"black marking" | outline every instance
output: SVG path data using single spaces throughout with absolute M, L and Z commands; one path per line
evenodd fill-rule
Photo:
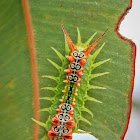
M 74 61 L 75 63 L 79 63 L 81 61 L 79 59 L 75 59 Z
M 69 132 L 69 129 L 68 128 L 64 126 L 63 129 L 63 133 L 65 133 L 65 134 Z
M 72 74 L 76 75 L 76 70 L 71 72 L 74 73 Z
M 78 52 L 76 50 L 73 54 L 74 57 L 78 57 Z
M 81 65 L 75 62 L 71 64 L 70 67 L 73 71 L 80 70 L 81 69 Z
M 74 74 L 76 73 L 74 70 L 72 75 L 71 73 L 68 77 L 68 78 L 71 83 L 72 84 L 73 84 L 79 80 L 78 76 Z
M 70 104 L 70 99 L 73 89 L 73 83 L 70 83 L 70 87 L 68 92 L 68 96 L 66 102 L 66 103 Z M 73 76 L 73 80 L 74 82 L 74 78 Z
M 67 121 L 70 119 L 69 115 L 65 115 L 64 120 Z
M 78 59 L 84 57 L 84 56 L 83 52 L 81 52 L 75 51 L 74 53 L 73 51 L 73 56 Z
M 66 103 L 64 103 L 63 105 L 62 103 L 61 109 L 62 113 L 65 112 L 69 112 L 71 109 L 71 105 Z
M 84 56 L 83 52 L 79 52 L 79 58 L 85 57 Z
M 57 125 L 55 128 L 54 126 L 54 131 L 58 133 L 60 130 L 60 129 Z
M 73 64 L 70 64 L 70 67 L 72 70 L 75 69 L 75 63 L 71 63 Z
M 63 113 L 62 113 L 58 115 L 59 120 L 62 120 L 63 118 Z
M 74 82 L 77 82 L 79 78 L 77 77 L 79 76 L 74 76 L 74 79 L 73 77 Z
M 72 83 L 73 79 L 73 75 L 72 74 L 68 76 L 69 81 L 71 81 Z
M 52 136 L 56 136 L 56 134 L 52 133 L 51 134 Z
M 80 64 L 76 64 L 75 66 L 76 70 L 80 70 L 81 69 L 81 65 Z

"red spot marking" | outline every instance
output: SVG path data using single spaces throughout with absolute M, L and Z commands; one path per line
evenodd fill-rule
M 25 20 L 27 32 L 29 44 L 29 47 L 31 63 L 32 78 L 33 84 L 33 92 L 34 100 L 33 98 L 34 102 L 34 119 L 39 120 L 39 112 L 38 114 L 39 106 L 39 91 L 38 86 L 37 71 L 36 60 L 35 49 L 34 38 L 32 30 L 32 27 L 30 13 L 28 3 L 28 1 L 26 0 L 22 0 L 22 2 L 24 13 Z M 34 136 L 33 135 L 33 140 L 37 140 L 38 138 L 38 131 L 39 127 L 37 123 L 34 123 L 34 128 L 33 132 Z
M 126 127 L 124 132 L 122 136 L 121 135 L 121 140 L 123 140 L 127 131 L 130 119 L 132 104 L 132 96 L 134 84 L 135 70 L 135 63 L 136 51 L 136 47 L 135 43 L 131 40 L 123 36 L 119 33 L 119 27 L 121 23 L 125 16 L 131 8 L 132 6 L 132 0 L 130 0 L 130 3 L 118 19 L 116 26 L 114 30 L 117 34 L 119 38 L 120 38 L 128 42 L 129 42 L 129 43 L 131 47 L 131 56 L 130 61 L 134 62 L 133 63 L 133 74 L 132 78 L 131 91 L 129 97 L 129 112 L 127 118 L 128 118 Z

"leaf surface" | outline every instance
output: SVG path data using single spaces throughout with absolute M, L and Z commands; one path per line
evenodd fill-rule
M 65 1 L 61 0 L 57 1 L 53 0 L 48 1 L 44 0 L 28 0 L 28 6 L 30 11 L 32 31 L 34 37 L 35 51 L 35 56 L 37 72 L 36 74 L 38 78 L 39 96 L 42 97 L 53 97 L 54 93 L 49 90 L 40 90 L 44 87 L 54 87 L 58 84 L 54 80 L 41 76 L 46 75 L 57 77 L 59 73 L 47 59 L 52 60 L 61 67 L 61 61 L 51 48 L 52 47 L 65 55 L 65 41 L 62 29 L 60 23 L 63 18 L 63 23 L 69 35 L 75 44 L 77 40 L 77 27 L 80 29 L 82 42 L 86 42 L 89 37 L 94 33 L 97 32 L 97 33 L 93 40 L 94 42 L 108 27 L 109 29 L 106 34 L 96 47 L 93 52 L 98 49 L 105 41 L 105 45 L 97 57 L 95 63 L 108 59 L 110 59 L 110 61 L 94 69 L 93 74 L 109 72 L 109 74 L 93 78 L 90 84 L 96 85 L 101 87 L 105 87 L 107 89 L 90 89 L 87 94 L 103 103 L 99 103 L 90 101 L 86 102 L 86 107 L 90 109 L 93 114 L 93 117 L 85 112 L 82 112 L 84 117 L 90 121 L 91 125 L 83 122 L 80 122 L 79 128 L 88 132 L 89 132 L 100 140 L 119 140 L 123 138 L 128 122 L 130 111 L 132 87 L 133 85 L 134 71 L 135 48 L 131 46 L 129 42 L 118 38 L 117 34 L 114 30 L 118 21 L 119 16 L 123 13 L 125 8 L 129 5 L 129 0 L 116 0 L 115 2 L 111 0 L 97 0 L 99 1 L 91 0 L 87 1 L 83 0 L 69 0 Z M 1 100 L 0 105 L 0 112 L 1 124 L 0 139 L 13 140 L 20 140 L 24 139 L 29 140 L 33 139 L 33 123 L 31 119 L 34 115 L 33 88 L 32 72 L 30 59 L 31 55 L 29 51 L 29 45 L 27 35 L 27 27 L 25 21 L 25 16 L 23 13 L 23 9 L 22 2 L 18 0 L 6 0 L 8 1 L 1 0 L 0 5 L 1 10 L 0 17 L 1 20 L 0 25 L 0 34 L 1 32 L 0 40 L 1 44 L 0 45 L 1 50 L 0 55 L 0 96 Z M 39 109 L 50 107 L 52 101 L 40 100 Z M 40 122 L 45 122 L 49 116 L 49 112 L 39 112 Z M 38 138 L 40 140 L 46 133 L 45 129 L 40 127 L 39 129 Z

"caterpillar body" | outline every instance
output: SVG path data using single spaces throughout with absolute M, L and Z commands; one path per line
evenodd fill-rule
M 78 125 L 79 120 L 89 123 L 91 126 L 90 122 L 81 115 L 81 111 L 85 111 L 91 115 L 92 116 L 93 116 L 92 112 L 87 108 L 84 106 L 84 102 L 88 100 L 95 101 L 101 103 L 101 101 L 99 101 L 87 95 L 87 91 L 92 88 L 95 89 L 104 89 L 104 87 L 89 85 L 89 81 L 94 78 L 100 76 L 107 74 L 109 73 L 107 72 L 95 74 L 91 74 L 91 71 L 98 66 L 108 61 L 109 61 L 109 59 L 102 61 L 93 64 L 93 62 L 99 53 L 102 48 L 103 48 L 104 44 L 93 54 L 91 55 L 89 54 L 92 50 L 102 38 L 105 34 L 107 30 L 93 43 L 90 46 L 89 44 L 92 39 L 95 35 L 96 33 L 90 37 L 88 41 L 85 44 L 81 43 L 81 38 L 79 29 L 77 27 L 78 33 L 78 40 L 76 45 L 74 44 L 65 29 L 62 23 L 61 21 L 61 23 L 62 29 L 64 33 L 65 37 L 65 41 L 66 57 L 62 56 L 62 54 L 55 49 L 53 47 L 53 49 L 62 61 L 64 67 L 60 67 L 55 63 L 53 61 L 49 60 L 60 72 L 60 77 L 65 74 L 63 72 L 67 73 L 66 78 L 61 81 L 59 81 L 63 79 L 62 78 L 50 76 L 42 76 L 45 77 L 50 78 L 55 80 L 58 82 L 64 82 L 65 86 L 63 90 L 61 91 L 59 90 L 61 85 L 62 84 L 58 84 L 58 86 L 54 88 L 49 87 L 45 87 L 41 89 L 46 89 L 53 90 L 56 94 L 54 98 L 44 97 L 40 98 L 42 99 L 49 100 L 53 102 L 52 107 L 43 109 L 39 110 L 41 111 L 46 111 L 50 112 L 50 115 L 46 123 L 43 123 L 33 119 L 35 122 L 44 127 L 47 131 L 47 136 L 44 137 L 44 139 L 55 140 L 68 140 L 72 139 L 72 132 L 78 132 Z M 58 97 L 59 99 L 60 103 L 56 109 L 55 106 L 56 108 L 56 103 L 54 102 Z M 67 60 L 69 60 L 69 63 L 66 70 L 65 68 Z M 54 108 L 57 111 L 55 115 L 54 113 Z M 77 95 L 81 95 L 78 98 Z

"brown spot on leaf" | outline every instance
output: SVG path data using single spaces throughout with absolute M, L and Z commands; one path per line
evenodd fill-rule
M 7 85 L 7 87 L 13 89 L 14 87 L 13 82 L 14 84 L 15 79 L 11 80 Z

